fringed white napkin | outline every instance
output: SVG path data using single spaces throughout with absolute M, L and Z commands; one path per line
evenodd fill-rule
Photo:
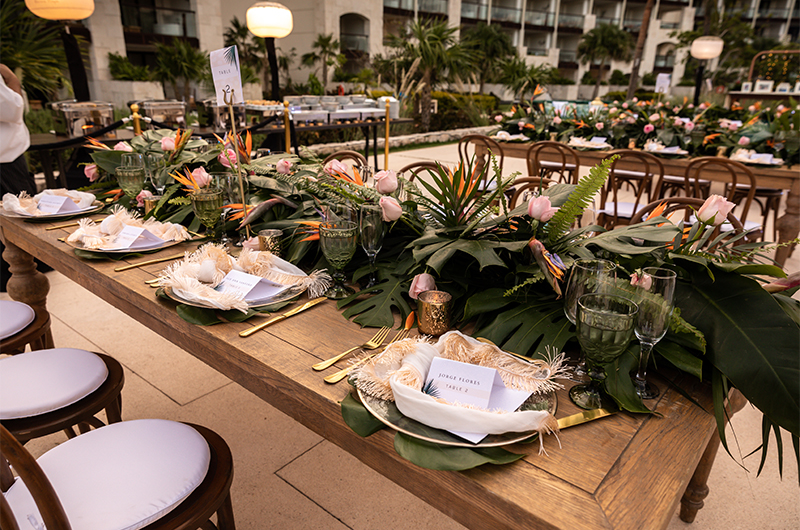
M 167 222 L 160 222 L 151 218 L 143 221 L 136 212 L 129 212 L 121 206 L 116 205 L 109 216 L 104 219 L 99 225 L 90 219 L 85 218 L 78 221 L 80 227 L 68 237 L 67 241 L 71 243 L 81 243 L 84 248 L 97 249 L 113 246 L 115 239 L 126 226 L 142 227 L 146 229 L 152 234 L 166 241 L 183 241 L 191 238 L 187 230 L 181 225 Z
M 190 302 L 202 303 L 224 310 L 234 309 L 244 312 L 248 311 L 248 304 L 242 295 L 222 292 L 215 289 L 231 270 L 236 270 L 264 278 L 282 285 L 307 289 L 311 298 L 318 297 L 328 289 L 331 283 L 331 278 L 324 270 L 315 271 L 308 275 L 294 265 L 273 254 L 244 248 L 237 259 L 229 255 L 224 245 L 209 243 L 199 248 L 193 253 L 187 254 L 183 261 L 174 263 L 163 271 L 159 279 L 160 286 L 171 288 L 176 295 Z
M 8 193 L 3 196 L 2 205 L 4 210 L 22 215 L 31 216 L 40 216 L 45 214 L 45 212 L 40 211 L 37 206 L 41 197 L 46 195 L 61 196 L 69 197 L 77 206 L 81 210 L 87 209 L 92 205 L 96 198 L 94 194 L 74 190 L 58 189 L 47 189 L 31 198 L 24 190 L 19 196 Z
M 381 354 L 354 371 L 356 386 L 365 393 L 382 399 L 394 401 L 404 415 L 434 428 L 460 432 L 499 434 L 510 432 L 538 431 L 541 435 L 558 432 L 557 420 L 547 411 L 527 411 L 511 412 L 481 409 L 456 403 L 450 403 L 422 392 L 433 357 L 438 357 L 497 369 L 505 385 L 510 388 L 537 393 L 549 392 L 562 386 L 553 380 L 566 374 L 563 354 L 553 355 L 546 361 L 536 360 L 529 362 L 514 358 L 494 345 L 481 342 L 456 331 L 443 334 L 435 344 L 409 339 L 392 344 Z M 544 451 L 540 435 L 540 451 Z

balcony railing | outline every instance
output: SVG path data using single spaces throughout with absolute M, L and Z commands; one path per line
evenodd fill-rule
M 555 15 L 551 13 L 539 11 L 527 11 L 525 17 L 525 22 L 528 24 L 537 26 L 554 27 L 554 19 Z
M 194 11 L 175 9 L 143 7 L 124 3 L 120 4 L 122 23 L 126 31 L 165 36 L 186 37 L 197 38 L 196 15 Z
M 527 55 L 530 56 L 547 56 L 549 51 L 545 48 L 538 48 L 528 47 L 527 50 Z
M 559 14 L 558 21 L 559 27 L 572 28 L 583 28 L 584 22 L 584 15 L 564 14 Z
M 678 29 L 680 25 L 680 23 L 676 22 L 667 22 L 661 21 L 660 24 L 660 28 L 663 29 Z
M 414 7 L 414 3 L 413 0 L 383 0 L 384 7 L 413 11 Z
M 369 54 L 369 36 L 360 34 L 340 34 L 341 51 L 351 51 L 355 50 Z
M 675 57 L 674 55 L 658 55 L 655 57 L 654 68 L 674 68 Z
M 520 23 L 521 19 L 521 10 L 513 8 L 494 6 L 492 8 L 492 21 L 500 21 L 516 23 Z
M 418 10 L 422 12 L 438 14 L 447 14 L 448 10 L 448 5 L 447 0 L 418 0 Z
M 779 9 L 759 8 L 759 16 L 779 19 L 784 19 L 788 18 L 789 13 L 789 9 Z
M 487 20 L 488 10 L 488 6 L 475 3 L 462 2 L 461 7 L 461 17 L 464 18 L 479 20 Z
M 642 23 L 642 19 L 625 19 L 623 22 L 623 27 L 626 31 L 637 32 L 640 30 Z
M 619 24 L 620 18 L 598 17 L 596 19 L 596 25 L 607 24 L 616 26 Z
M 559 50 L 559 62 L 564 62 L 577 63 L 577 55 L 576 51 L 572 50 Z

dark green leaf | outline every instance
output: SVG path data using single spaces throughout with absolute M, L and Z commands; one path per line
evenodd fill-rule
M 636 392 L 630 373 L 638 368 L 639 345 L 633 342 L 622 355 L 611 363 L 605 365 L 606 378 L 604 385 L 607 392 L 622 409 L 636 413 L 651 413 L 650 409 L 645 406 Z
M 352 394 L 348 394 L 341 403 L 341 408 L 343 419 L 348 426 L 361 437 L 367 437 L 385 427 L 385 424 L 380 421 L 368 411 L 361 402 L 354 398 Z
M 443 446 L 414 438 L 398 432 L 395 436 L 394 447 L 399 455 L 409 461 L 421 467 L 434 470 L 457 471 L 469 469 L 488 463 L 499 465 L 510 463 L 523 458 L 525 454 L 514 454 L 500 447 L 484 448 L 474 448 Z
M 464 319 L 469 320 L 478 315 L 494 311 L 513 303 L 513 299 L 504 297 L 504 289 L 498 288 L 489 288 L 491 289 L 482 290 L 473 295 L 467 300 L 464 313 Z
M 525 355 L 542 349 L 547 345 L 560 351 L 569 339 L 574 338 L 574 333 L 571 329 L 571 324 L 564 314 L 563 301 L 551 300 L 533 300 L 525 304 L 516 304 L 511 308 L 500 313 L 484 327 L 475 330 L 474 335 L 486 338 L 493 342 L 505 350 Z
M 355 316 L 354 321 L 364 327 L 371 327 L 394 326 L 393 306 L 399 311 L 403 320 L 412 311 L 403 295 L 407 290 L 405 278 L 390 276 L 369 291 L 373 294 L 367 298 L 353 305 L 343 312 L 343 316 L 348 319 Z M 338 307 L 342 308 L 354 302 L 365 293 L 359 292 L 339 302 Z
M 655 351 L 674 366 L 679 369 L 692 375 L 702 381 L 702 360 L 680 345 L 665 339 L 656 344 Z
M 222 322 L 216 314 L 214 310 L 210 309 L 196 307 L 183 304 L 178 304 L 176 307 L 177 314 L 186 321 L 192 324 L 205 326 L 217 324 Z

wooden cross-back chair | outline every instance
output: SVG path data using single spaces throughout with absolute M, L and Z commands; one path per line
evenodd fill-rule
M 7 354 L 23 353 L 28 345 L 34 350 L 54 347 L 51 329 L 51 322 L 49 313 L 42 307 L 33 307 L 18 301 L 2 300 L 0 304 L 0 313 L 3 317 L 0 327 L 0 352 Z
M 520 204 L 529 200 L 532 195 L 547 189 L 550 185 L 556 183 L 554 180 L 548 178 L 534 177 L 518 177 L 513 184 L 513 193 L 509 202 L 509 209 L 513 210 Z
M 546 141 L 535 142 L 529 149 L 526 156 L 529 177 L 541 177 L 548 178 L 560 183 L 578 184 L 580 161 L 575 151 L 560 142 Z M 555 162 L 547 158 L 556 158 Z
M 491 158 L 489 152 L 495 157 L 499 168 L 502 174 L 504 162 L 504 152 L 502 146 L 496 141 L 484 135 L 465 135 L 459 140 L 458 147 L 459 159 L 466 165 L 475 155 L 475 166 L 479 167 L 487 167 L 487 173 L 492 170 Z M 479 153 L 483 151 L 482 155 Z
M 69 530 L 86 525 L 96 528 L 142 527 L 146 530 L 183 530 L 215 528 L 222 530 L 235 530 L 230 494 L 233 472 L 233 463 L 230 449 L 221 437 L 205 427 L 162 420 L 137 420 L 114 424 L 67 441 L 35 459 L 7 429 L 0 427 L 0 487 L 0 527 L 5 530 L 46 526 L 47 530 Z M 216 527 L 209 519 L 217 513 Z
M 607 181 L 601 192 L 600 205 L 598 212 L 598 224 L 612 230 L 615 226 L 629 224 L 632 217 L 642 206 L 650 202 L 652 195 L 652 185 L 656 190 L 660 188 L 664 173 L 664 166 L 658 158 L 646 152 L 624 149 L 609 152 L 603 159 L 607 160 L 615 155 L 619 157 L 611 164 Z M 633 201 L 620 201 L 620 191 L 626 188 L 633 194 Z M 634 163 L 635 170 L 623 169 L 619 166 Z
M 425 161 L 420 161 L 418 162 L 414 162 L 407 165 L 400 169 L 398 175 L 404 178 L 410 182 L 414 181 L 418 174 L 426 175 L 428 170 L 437 171 L 439 166 L 435 162 Z
M 341 162 L 350 161 L 353 166 L 367 166 L 367 160 L 361 153 L 351 150 L 341 150 L 331 154 L 324 159 L 323 166 L 332 160 L 337 160 Z

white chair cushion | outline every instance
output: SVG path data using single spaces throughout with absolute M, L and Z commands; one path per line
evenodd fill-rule
M 632 218 L 634 214 L 634 203 L 630 202 L 619 201 L 617 204 L 617 217 L 622 218 Z M 603 213 L 612 217 L 615 215 L 615 211 L 613 203 L 607 203 L 604 209 L 601 210 L 597 213 Z M 637 211 L 641 209 L 645 206 L 640 204 L 636 210 Z
M 156 521 L 172 510 L 195 490 L 207 475 L 210 459 L 210 450 L 204 438 L 193 428 L 184 424 L 165 420 L 147 419 L 119 422 L 81 435 L 65 442 L 41 456 L 37 461 L 54 487 L 73 528 L 83 530 L 136 530 Z M 29 492 L 21 480 L 17 480 L 6 494 L 21 530 L 40 529 L 41 517 Z
M 21 302 L 6 300 L 0 300 L 0 340 L 5 339 L 14 335 L 23 330 L 35 320 L 35 312 L 30 306 Z
M 0 419 L 11 419 L 29 417 L 59 409 L 76 402 L 100 387 L 108 376 L 108 370 L 103 360 L 94 353 L 83 350 L 67 348 L 55 348 L 24 353 L 0 359 Z

